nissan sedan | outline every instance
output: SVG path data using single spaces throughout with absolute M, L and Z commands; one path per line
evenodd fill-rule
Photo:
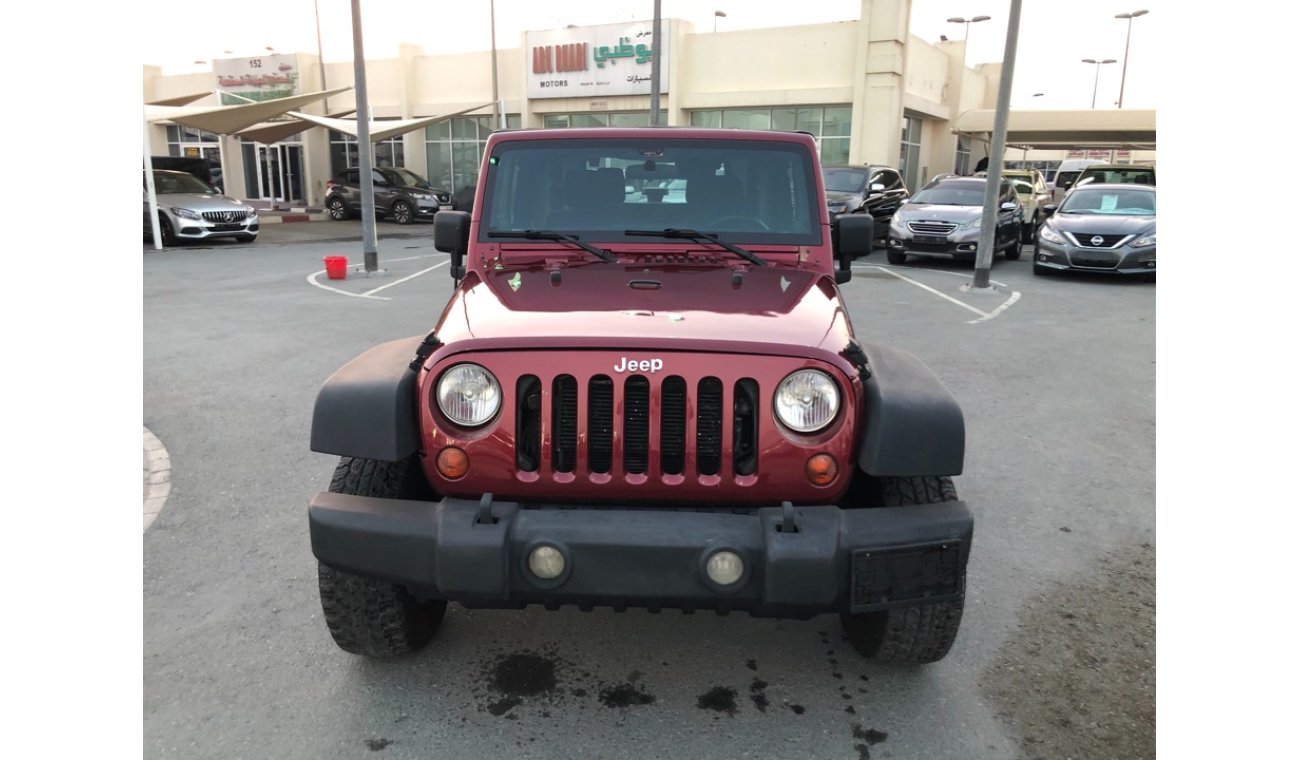
M 1040 228 L 1036 239 L 1033 258 L 1033 273 L 1039 275 L 1059 271 L 1074 270 L 1109 274 L 1142 276 L 1154 281 L 1156 270 L 1156 188 L 1130 184 L 1088 184 L 1075 187 L 1067 196 L 1058 210 L 1053 206 L 1044 207 L 1049 216 Z

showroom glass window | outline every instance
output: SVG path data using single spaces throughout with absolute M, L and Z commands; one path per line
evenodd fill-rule
M 339 174 L 345 170 L 359 165 L 359 150 L 357 140 L 353 136 L 330 130 L 330 141 L 331 176 Z M 403 138 L 399 136 L 374 144 L 373 157 L 376 167 L 405 167 Z M 382 123 L 383 119 L 377 119 L 376 124 Z
M 593 113 L 545 114 L 543 118 L 543 128 L 615 127 L 649 127 L 649 111 L 638 111 L 637 112 Z M 660 124 L 667 124 L 667 110 L 660 109 Z
M 691 126 L 714 128 L 728 128 L 810 132 L 817 141 L 821 164 L 826 165 L 848 164 L 851 120 L 851 106 L 809 106 L 762 109 L 727 109 L 692 111 L 690 115 Z
M 919 117 L 904 115 L 902 123 L 899 168 L 909 189 L 914 191 L 918 186 L 918 179 L 920 168 L 921 130 L 922 122 Z
M 199 157 L 207 159 L 220 166 L 220 154 L 219 135 L 190 127 L 177 125 L 167 126 L 168 155 L 178 157 Z
M 957 139 L 956 154 L 954 168 L 954 172 L 959 175 L 965 176 L 971 174 L 970 167 L 971 141 L 969 135 L 959 135 Z
M 460 193 L 476 184 L 482 154 L 488 137 L 494 130 L 495 117 L 489 115 L 454 117 L 437 122 L 425 128 L 426 154 L 426 177 L 434 187 L 445 188 L 455 193 Z M 520 114 L 506 114 L 506 128 L 517 129 L 520 125 Z

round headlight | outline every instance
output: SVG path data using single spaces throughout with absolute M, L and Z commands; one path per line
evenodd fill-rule
M 775 395 L 775 409 L 778 419 L 791 430 L 801 433 L 815 432 L 825 427 L 835 418 L 839 404 L 839 390 L 829 376 L 818 370 L 807 369 L 795 372 L 785 378 L 780 384 Z
M 458 364 L 446 371 L 437 384 L 436 395 L 439 408 L 446 417 L 456 424 L 467 427 L 479 426 L 492 419 L 499 409 L 501 402 L 500 387 L 495 377 L 483 367 L 473 364 Z

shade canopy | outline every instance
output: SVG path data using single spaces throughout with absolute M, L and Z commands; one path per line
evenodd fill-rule
M 491 106 L 491 103 L 477 105 L 452 113 L 414 119 L 369 121 L 369 136 L 372 143 L 380 142 L 424 127 L 442 120 L 462 115 Z M 357 118 L 344 119 L 318 116 L 291 111 L 290 116 L 354 137 L 358 137 L 359 123 Z
M 193 94 L 164 99 L 150 102 L 146 105 L 167 106 L 183 106 L 213 94 L 210 92 L 202 92 Z
M 271 100 L 232 106 L 180 106 L 145 104 L 145 118 L 150 123 L 167 121 L 221 135 L 231 135 L 307 104 L 347 91 L 350 87 L 335 89 Z
M 1030 148 L 1055 149 L 1066 147 L 1085 147 L 1150 150 L 1156 146 L 1156 112 L 1152 110 L 1126 110 L 1073 110 L 1065 111 L 1031 110 L 1012 111 L 1008 113 L 1006 142 L 1011 146 Z M 993 133 L 995 111 L 990 109 L 964 111 L 954 122 L 953 133 L 977 136 Z
M 263 122 L 237 133 L 238 137 L 260 143 L 267 144 L 276 143 L 289 137 L 317 126 L 315 123 L 295 118 L 287 121 Z M 339 119 L 355 112 L 354 108 L 328 115 L 332 118 Z

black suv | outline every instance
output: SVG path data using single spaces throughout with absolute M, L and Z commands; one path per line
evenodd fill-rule
M 884 165 L 868 165 L 858 166 L 824 166 L 822 172 L 828 210 L 831 218 L 847 213 L 870 213 L 875 220 L 874 237 L 880 239 L 888 236 L 890 222 L 895 211 L 908 200 L 910 194 L 898 170 Z
M 432 220 L 438 210 L 453 207 L 450 192 L 433 188 L 423 177 L 405 168 L 385 168 L 372 169 L 376 215 L 389 218 L 400 224 L 408 224 L 417 219 Z M 361 210 L 360 169 L 351 167 L 328 182 L 325 204 L 333 220 L 340 221 L 359 215 Z

